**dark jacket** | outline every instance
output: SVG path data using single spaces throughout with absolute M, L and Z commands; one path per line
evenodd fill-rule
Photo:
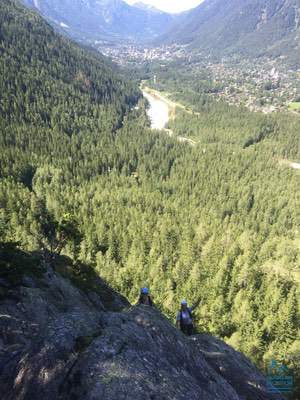
M 146 305 L 153 306 L 153 302 L 150 296 L 146 296 L 148 297 L 148 303 L 144 301 L 144 296 L 142 295 L 141 294 L 138 300 L 138 304 L 142 304 Z

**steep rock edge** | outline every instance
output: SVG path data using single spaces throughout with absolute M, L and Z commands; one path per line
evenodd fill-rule
M 67 277 L 51 270 L 29 275 L 22 274 L 17 281 L 9 279 L 8 274 L 0 276 L 0 390 L 2 400 L 51 400 L 55 399 L 114 400 L 130 399 L 169 400 L 219 400 L 260 400 L 283 399 L 280 395 L 267 394 L 265 378 L 244 356 L 214 337 L 204 334 L 188 338 L 181 334 L 159 311 L 143 306 L 130 307 L 127 301 L 108 287 L 104 282 L 97 278 L 98 291 L 80 287 Z

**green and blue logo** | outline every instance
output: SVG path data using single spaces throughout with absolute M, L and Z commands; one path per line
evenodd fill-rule
M 269 365 L 268 369 L 267 382 L 267 388 L 269 393 L 291 393 L 293 390 L 294 380 L 288 368 L 284 363 L 278 362 L 276 360 L 272 360 Z

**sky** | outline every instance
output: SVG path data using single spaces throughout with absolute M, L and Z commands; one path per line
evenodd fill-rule
M 200 4 L 203 0 L 140 0 L 140 1 L 144 3 L 149 4 L 164 11 L 171 12 L 176 13 L 174 12 L 179 12 L 195 7 Z M 128 3 L 131 4 L 135 3 L 139 0 L 124 0 Z

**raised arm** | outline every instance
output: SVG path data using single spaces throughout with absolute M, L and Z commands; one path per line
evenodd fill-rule
M 192 307 L 190 307 L 191 312 L 192 311 L 197 308 L 200 304 L 202 300 L 201 299 L 200 297 Z

